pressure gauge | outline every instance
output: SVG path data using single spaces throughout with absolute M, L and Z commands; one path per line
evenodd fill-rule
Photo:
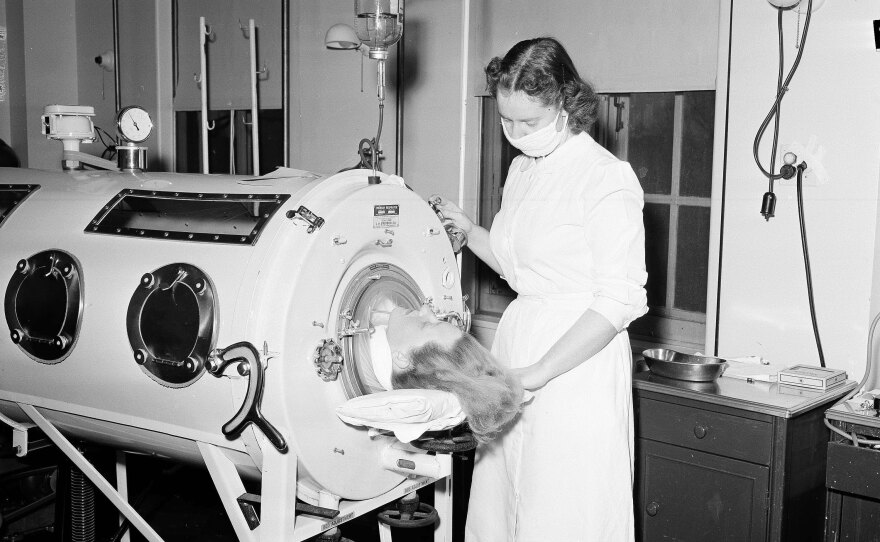
M 153 126 L 152 120 L 146 110 L 138 106 L 130 106 L 121 110 L 117 117 L 117 127 L 122 138 L 131 143 L 140 143 L 146 140 L 149 136 L 152 130 Z

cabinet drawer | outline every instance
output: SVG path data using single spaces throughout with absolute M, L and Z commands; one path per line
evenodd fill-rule
M 764 465 L 770 465 L 772 448 L 772 427 L 770 423 L 737 416 L 704 410 L 697 408 L 643 398 L 639 400 L 638 429 L 639 437 L 711 453 Z
M 876 500 L 880 498 L 880 478 L 877 474 L 880 463 L 880 451 L 867 448 L 860 448 L 844 443 L 830 442 L 828 446 L 826 481 L 826 485 L 828 489 Z

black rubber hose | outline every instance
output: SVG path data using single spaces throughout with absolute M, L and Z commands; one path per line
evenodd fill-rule
M 825 367 L 826 365 L 817 322 L 813 290 L 809 253 L 806 234 L 803 199 L 803 172 L 807 165 L 806 163 L 802 163 L 797 169 L 797 198 L 801 239 L 804 258 L 806 279 L 808 294 L 808 299 L 814 335 L 818 351 L 820 366 Z

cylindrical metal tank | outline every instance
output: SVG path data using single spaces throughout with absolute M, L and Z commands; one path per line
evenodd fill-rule
M 297 457 L 298 496 L 314 503 L 319 489 L 344 499 L 369 499 L 396 487 L 405 477 L 379 467 L 382 442 L 369 439 L 364 430 L 339 421 L 333 409 L 348 398 L 377 390 L 362 329 L 371 306 L 387 298 L 415 308 L 428 297 L 438 311 L 465 313 L 456 261 L 441 222 L 426 202 L 395 177 L 383 176 L 382 184 L 368 184 L 369 171 L 355 170 L 332 175 L 290 170 L 265 178 L 178 174 L 81 171 L 63 173 L 0 168 L 0 281 L 6 281 L 3 316 L 8 332 L 0 341 L 0 412 L 17 421 L 27 421 L 17 403 L 34 405 L 66 434 L 125 449 L 199 462 L 198 441 L 220 447 L 242 472 L 259 473 L 260 454 L 253 423 L 237 436 L 227 437 L 222 430 L 249 396 L 249 376 L 227 369 L 222 376 L 211 373 L 211 352 L 244 341 L 254 346 L 264 366 L 261 413 Z

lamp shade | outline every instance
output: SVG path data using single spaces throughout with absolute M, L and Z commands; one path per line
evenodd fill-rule
M 361 43 L 354 29 L 350 26 L 343 23 L 339 23 L 330 27 L 326 33 L 325 38 L 325 46 L 330 49 L 342 49 L 344 50 L 357 49 Z

